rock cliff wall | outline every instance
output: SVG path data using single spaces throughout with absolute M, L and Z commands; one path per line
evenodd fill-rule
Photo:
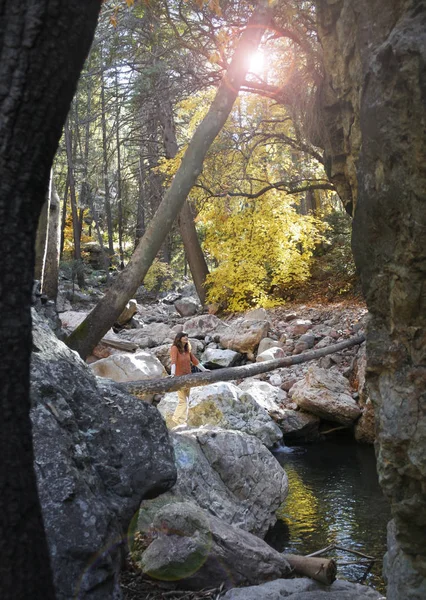
M 367 336 L 367 374 L 370 394 L 376 410 L 378 471 L 382 487 L 392 503 L 393 522 L 389 528 L 389 551 L 387 557 L 388 600 L 419 600 L 426 597 L 426 246 L 426 157 L 425 138 L 426 62 L 426 1 L 420 0 L 317 0 L 320 39 L 324 54 L 325 80 L 321 92 L 321 108 L 325 129 L 324 142 L 329 176 L 336 185 L 348 211 L 353 214 L 353 251 L 371 316 Z

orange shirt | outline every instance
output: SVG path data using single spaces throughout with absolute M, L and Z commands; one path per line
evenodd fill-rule
M 186 352 L 180 353 L 176 346 L 172 345 L 170 352 L 171 360 L 171 365 L 175 364 L 176 368 L 175 375 L 177 376 L 186 375 L 191 373 L 191 362 L 195 365 L 199 363 L 198 359 L 190 352 Z

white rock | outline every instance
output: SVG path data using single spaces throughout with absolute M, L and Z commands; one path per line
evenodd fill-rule
M 223 367 L 230 367 L 240 355 L 239 353 L 232 350 L 226 349 L 216 349 L 209 346 L 204 352 L 201 357 L 202 363 L 211 363 L 218 366 Z
M 165 369 L 159 360 L 151 354 L 143 351 L 140 351 L 135 354 L 126 353 L 120 354 L 115 354 L 91 364 L 90 368 L 97 376 L 111 379 L 117 382 L 137 381 L 154 378 L 159 378 L 166 375 Z
M 268 447 L 272 447 L 282 439 L 282 432 L 266 411 L 256 402 L 252 396 L 230 382 L 220 382 L 201 387 L 192 388 L 190 396 L 188 415 L 188 425 L 194 427 L 209 425 L 243 432 L 255 436 Z M 173 427 L 172 416 L 177 404 L 177 393 L 171 393 L 165 395 L 159 404 L 158 408 L 168 424 Z
M 265 337 L 260 341 L 257 352 L 260 354 L 272 347 L 282 347 L 285 345 L 281 342 L 276 340 L 274 340 L 268 337 Z
M 264 362 L 272 360 L 274 360 L 285 357 L 285 353 L 283 349 L 280 347 L 275 346 L 270 348 L 266 350 L 260 354 L 258 354 L 256 358 L 256 362 Z
M 238 320 L 232 324 L 229 328 L 222 332 L 220 336 L 220 342 L 223 347 L 234 350 L 238 352 L 252 354 L 258 346 L 261 340 L 267 336 L 270 328 L 270 324 L 268 321 L 242 320 Z
M 286 392 L 266 382 L 253 379 L 247 379 L 239 385 L 239 388 L 248 394 L 263 408 L 276 417 L 282 418 L 284 415 L 281 404 L 286 402 L 287 398 Z
M 340 423 L 346 425 L 352 424 L 360 415 L 361 411 L 358 405 L 352 397 L 349 383 L 347 379 L 337 372 L 330 372 L 315 366 L 310 366 L 304 379 L 295 384 L 291 389 L 292 395 L 292 399 L 301 408 L 324 419 Z

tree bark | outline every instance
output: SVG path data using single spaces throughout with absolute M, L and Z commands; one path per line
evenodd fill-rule
M 117 196 L 118 218 L 118 232 L 119 248 L 120 268 L 123 269 L 124 267 L 123 232 L 123 215 L 122 192 L 121 158 L 120 127 L 120 112 L 118 80 L 118 74 L 116 69 L 115 78 L 116 104 L 116 139 L 117 161 Z
M 34 244 L 38 220 L 47 190 L 52 162 L 81 69 L 92 39 L 100 6 L 100 0 L 35 0 L 20 2 L 13 0 L 0 0 L 0 141 L 0 254 L 2 258 L 0 273 L 0 405 L 0 597 L 4 600 L 51 600 L 55 597 L 45 534 L 37 492 L 30 416 L 29 379 L 31 343 L 31 317 L 30 308 L 34 269 Z
M 56 300 L 58 291 L 59 263 L 60 241 L 60 221 L 61 217 L 60 200 L 55 185 L 51 179 L 50 190 L 49 212 L 48 227 L 48 231 L 46 249 L 43 268 L 41 290 L 50 300 Z
M 183 206 L 178 219 L 179 228 L 184 246 L 185 250 L 185 255 L 187 259 L 192 276 L 201 304 L 204 305 L 206 298 L 205 281 L 209 271 L 199 240 L 190 204 L 187 200 Z
M 67 344 L 84 358 L 88 356 L 96 344 L 116 320 L 143 280 L 166 236 L 170 230 L 201 170 L 205 156 L 213 141 L 225 123 L 232 108 L 248 69 L 247 57 L 256 50 L 265 31 L 271 21 L 273 12 L 272 5 L 266 0 L 260 1 L 240 39 L 229 67 L 223 78 L 209 111 L 195 132 L 172 183 L 125 270 L 117 277 L 105 296 L 88 316 L 68 338 Z
M 108 237 L 108 248 L 110 261 L 112 261 L 114 256 L 113 237 L 112 214 L 110 194 L 108 169 L 109 167 L 107 141 L 106 109 L 105 94 L 105 79 L 103 71 L 101 77 L 101 114 L 102 136 L 103 160 L 103 170 L 105 202 L 104 201 L 107 225 Z M 101 45 L 101 56 L 103 59 L 102 47 Z
M 34 278 L 41 282 L 43 277 L 43 271 L 46 246 L 48 235 L 49 206 L 50 202 L 49 194 L 47 194 L 46 202 L 44 204 L 39 217 L 35 245 L 35 265 Z
M 332 559 L 287 554 L 283 554 L 284 557 L 293 569 L 296 574 L 306 577 L 308 577 L 326 585 L 330 585 L 336 580 L 337 569 L 336 562 Z
M 147 394 L 172 392 L 180 389 L 184 387 L 188 388 L 201 386 L 220 381 L 228 381 L 247 378 L 263 373 L 320 358 L 329 354 L 333 354 L 342 350 L 362 343 L 365 339 L 364 335 L 359 335 L 339 343 L 324 348 L 293 356 L 279 359 L 235 367 L 220 369 L 172 378 L 155 379 L 123 383 L 117 384 L 130 393 L 137 396 L 142 397 Z
M 187 199 L 184 204 L 178 218 L 178 224 L 185 251 L 185 255 L 189 264 L 192 276 L 201 304 L 205 305 L 205 281 L 209 272 L 207 265 L 198 237 L 190 204 Z M 174 158 L 178 151 L 178 147 L 172 109 L 169 99 L 160 102 L 160 122 L 162 127 L 164 148 L 165 150 L 166 158 Z
M 72 148 L 72 138 L 69 123 L 69 119 L 67 119 L 64 130 L 66 150 L 68 168 L 69 184 L 71 203 L 73 229 L 74 251 L 74 260 L 81 260 L 80 237 L 80 229 L 75 182 L 74 173 L 74 166 Z

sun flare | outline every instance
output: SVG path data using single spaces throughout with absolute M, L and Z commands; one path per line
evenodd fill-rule
M 263 71 L 264 67 L 265 59 L 264 54 L 260 51 L 256 51 L 253 55 L 250 60 L 250 64 L 249 69 L 250 72 L 255 74 L 259 74 Z

